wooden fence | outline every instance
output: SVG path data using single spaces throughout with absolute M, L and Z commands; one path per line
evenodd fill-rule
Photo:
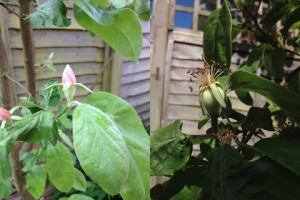
M 43 64 L 52 52 L 54 52 L 53 61 L 58 70 L 54 72 L 47 69 L 36 70 L 36 79 L 37 89 L 50 79 L 56 79 L 60 80 L 62 72 L 66 64 L 70 64 L 76 75 L 77 81 L 84 84 L 94 91 L 98 91 L 102 90 L 111 91 L 111 88 L 115 88 L 114 93 L 120 96 L 131 103 L 137 110 L 144 120 L 149 124 L 149 107 L 150 101 L 149 97 L 150 87 L 149 81 L 150 59 L 149 42 L 146 38 L 150 36 L 150 23 L 142 22 L 144 37 L 144 43 L 142 53 L 139 62 L 131 62 L 121 58 L 118 54 L 114 53 L 102 40 L 97 37 L 92 37 L 77 24 L 73 16 L 72 5 L 70 2 L 65 2 L 68 9 L 67 17 L 71 18 L 72 23 L 70 27 L 62 28 L 58 27 L 54 27 L 43 29 L 37 29 L 33 31 L 35 44 L 36 64 Z M 16 80 L 25 86 L 24 56 L 20 30 L 19 18 L 14 15 L 10 14 L 4 9 L 0 7 L 0 24 L 10 60 L 10 64 L 13 68 L 13 75 Z M 79 89 L 76 94 L 76 98 L 80 100 L 87 95 L 86 91 Z M 15 89 L 19 98 L 25 95 L 24 90 L 17 85 Z M 19 13 L 19 7 L 17 3 L 11 3 L 10 8 Z M 110 88 L 105 86 L 110 84 Z

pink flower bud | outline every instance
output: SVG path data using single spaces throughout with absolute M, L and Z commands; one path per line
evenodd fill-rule
M 62 77 L 62 83 L 70 83 L 68 84 L 72 85 L 76 84 L 76 79 L 75 75 L 70 66 L 70 65 L 67 64 L 63 72 Z
M 11 115 L 9 111 L 3 108 L 0 108 L 0 120 L 4 121 L 8 121 L 6 120 L 10 119 Z

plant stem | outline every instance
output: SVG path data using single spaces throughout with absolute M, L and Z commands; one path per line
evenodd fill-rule
M 13 10 L 8 7 L 5 3 L 0 2 L 0 6 L 4 7 L 8 12 L 15 15 L 22 20 L 24 20 L 24 17 L 23 17 L 17 13 Z
M 31 94 L 22 84 L 15 80 L 7 74 L 4 75 L 10 80 L 18 85 L 26 92 L 28 96 L 33 96 Z
M 15 185 L 16 188 L 18 192 L 22 197 L 22 199 L 27 200 L 32 200 L 34 199 L 29 193 L 26 188 L 25 183 L 25 177 L 22 170 L 22 164 L 20 160 L 19 159 L 19 153 L 23 144 L 24 143 L 17 143 L 19 144 L 15 144 L 11 153 L 10 152 L 10 157 L 12 168 L 12 177 L 14 181 Z
M 25 67 L 26 79 L 27 87 L 33 97 L 35 97 L 36 90 L 35 75 L 35 52 L 34 41 L 32 33 L 32 28 L 30 22 L 27 20 L 20 20 L 20 27 L 22 39 L 24 53 L 25 63 Z M 26 16 L 30 14 L 31 12 L 31 5 L 30 1 L 26 0 L 20 0 L 20 15 L 22 16 Z
M 216 135 L 217 135 L 219 131 L 218 126 L 218 117 L 214 116 L 212 116 L 211 119 L 211 123 L 213 131 Z
M 67 112 L 68 108 L 68 106 L 65 106 L 61 112 L 55 116 L 55 119 L 57 119 Z

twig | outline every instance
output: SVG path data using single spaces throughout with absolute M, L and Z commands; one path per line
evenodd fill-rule
M 31 94 L 22 84 L 15 80 L 7 74 L 3 75 L 5 76 L 10 80 L 18 85 L 30 96 L 33 96 Z
M 293 51 L 289 49 L 285 49 L 287 48 L 283 49 L 287 52 L 300 56 L 300 53 Z
M 8 12 L 15 15 L 22 20 L 26 19 L 25 18 L 25 16 L 22 16 L 17 13 L 13 10 L 8 7 L 5 3 L 0 2 L 0 6 L 4 7 Z
M 266 33 L 264 31 L 260 26 L 258 23 L 258 22 L 255 16 L 253 16 L 251 12 L 246 8 L 244 10 L 245 12 L 251 19 L 254 23 L 254 24 L 259 31 L 265 36 L 269 39 L 270 39 L 270 35 L 269 35 Z

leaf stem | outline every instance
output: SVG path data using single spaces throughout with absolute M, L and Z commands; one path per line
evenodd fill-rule
M 7 74 L 3 75 L 13 82 L 20 86 L 28 95 L 29 96 L 33 96 L 31 94 L 22 84 L 15 80 Z
M 65 106 L 61 112 L 55 116 L 55 119 L 57 119 L 67 112 L 67 110 L 70 108 L 67 106 Z
M 13 10 L 8 7 L 5 3 L 0 2 L 0 6 L 4 7 L 8 12 L 9 13 L 16 15 L 16 16 L 22 20 L 26 19 L 24 18 L 26 17 L 23 17 Z

